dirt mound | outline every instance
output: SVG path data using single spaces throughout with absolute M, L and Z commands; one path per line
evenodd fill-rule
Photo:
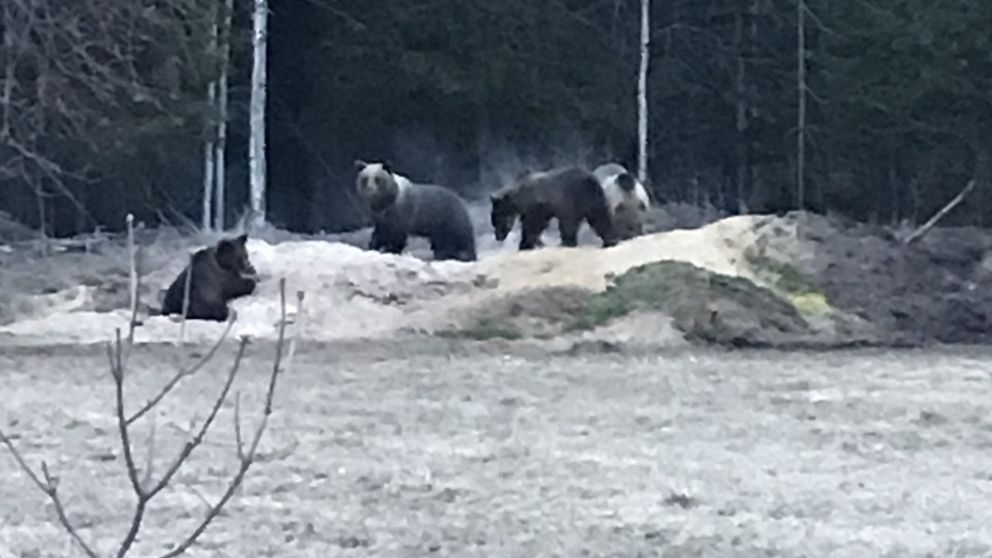
M 870 325 L 828 307 L 823 311 L 794 304 L 784 297 L 747 279 L 714 273 L 685 262 L 663 261 L 634 267 L 618 277 L 602 292 L 574 287 L 551 287 L 525 290 L 499 299 L 474 311 L 461 334 L 475 339 L 561 336 L 618 324 L 630 316 L 639 324 L 644 316 L 656 313 L 671 318 L 669 324 L 690 342 L 735 347 L 834 347 L 876 344 L 881 339 Z M 664 328 L 651 334 L 665 338 Z
M 755 255 L 761 260 L 790 265 L 824 294 L 834 306 L 863 318 L 887 333 L 891 342 L 915 344 L 931 341 L 950 343 L 988 343 L 992 340 L 992 236 L 987 231 L 971 228 L 935 228 L 915 244 L 905 246 L 886 228 L 848 223 L 838 219 L 806 213 L 790 213 L 784 217 L 762 223 L 756 229 Z
M 428 332 L 461 331 L 477 337 L 573 335 L 671 343 L 676 337 L 729 345 L 780 346 L 934 341 L 988 342 L 988 309 L 992 307 L 992 240 L 979 230 L 934 230 L 916 245 L 905 247 L 883 229 L 845 224 L 838 220 L 800 213 L 782 217 L 732 216 L 698 228 L 648 234 L 604 250 L 594 243 L 573 248 L 549 247 L 522 253 L 507 245 L 483 244 L 478 263 L 431 262 L 424 246 L 413 244 L 412 254 L 390 255 L 364 250 L 366 231 L 318 239 L 283 234 L 250 239 L 249 252 L 263 278 L 256 295 L 231 303 L 239 317 L 233 335 L 275 336 L 279 317 L 278 278 L 286 278 L 293 313 L 296 291 L 306 292 L 305 337 L 322 340 L 384 337 L 406 331 Z M 119 240 L 87 247 L 87 253 L 68 252 L 47 259 L 9 254 L 0 270 L 0 334 L 42 343 L 102 341 L 128 322 L 128 270 L 125 248 Z M 151 315 L 159 294 L 185 265 L 184 255 L 215 239 L 190 240 L 167 235 L 141 239 L 143 259 L 140 342 L 178 339 L 180 325 L 173 319 Z M 189 323 L 186 336 L 193 341 L 211 340 L 223 330 L 223 324 Z M 576 328 L 576 318 L 592 308 L 612 318 Z

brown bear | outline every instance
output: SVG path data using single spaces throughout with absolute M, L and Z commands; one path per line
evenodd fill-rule
M 528 172 L 523 174 L 509 187 L 491 196 L 491 221 L 497 241 L 504 241 L 519 216 L 521 223 L 522 232 L 519 250 L 527 250 L 542 246 L 540 237 L 552 218 L 557 218 L 562 246 L 573 247 L 577 245 L 578 232 L 582 221 L 586 221 L 601 239 L 604 247 L 613 246 L 618 242 L 607 198 L 599 181 L 595 175 L 578 167 L 565 167 L 542 172 Z
M 369 209 L 375 224 L 368 249 L 397 254 L 403 253 L 410 235 L 428 237 L 435 260 L 475 261 L 477 258 L 474 229 L 466 204 L 455 192 L 441 186 L 415 183 L 400 174 L 394 173 L 387 162 L 371 163 L 358 160 L 354 162 L 358 170 L 356 185 L 358 193 Z
M 199 320 L 226 321 L 229 316 L 228 301 L 252 294 L 258 283 L 256 272 L 249 259 L 246 246 L 247 233 L 233 239 L 222 239 L 215 245 L 197 251 L 193 256 L 192 261 L 169 286 L 163 299 L 162 314 L 167 315 L 177 314 L 182 316 L 187 273 L 192 273 L 189 288 L 189 295 L 186 319 Z

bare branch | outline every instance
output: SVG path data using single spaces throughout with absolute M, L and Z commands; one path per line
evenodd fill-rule
M 127 424 L 131 424 L 139 419 L 165 398 L 167 394 L 178 385 L 181 380 L 196 373 L 213 358 L 215 354 L 228 336 L 236 319 L 236 315 L 232 313 L 228 320 L 224 331 L 211 348 L 192 367 L 179 370 L 174 377 L 167 382 L 164 387 L 141 408 L 127 419 Z
M 192 453 L 201 443 L 225 400 L 239 370 L 248 341 L 248 337 L 242 337 L 236 357 L 220 394 L 216 399 L 206 419 L 194 437 L 187 442 L 180 453 L 157 484 L 147 492 L 148 500 L 166 487 L 173 477 Z
M 152 415 L 148 446 L 148 452 L 146 460 L 146 465 L 142 482 L 142 486 L 149 486 L 154 472 L 154 467 L 156 440 L 155 436 L 156 432 L 156 424 L 155 415 Z
M 962 190 L 941 209 L 937 212 L 926 222 L 909 235 L 903 241 L 903 245 L 909 245 L 921 238 L 930 230 L 948 213 L 963 201 L 974 188 L 976 184 L 974 180 L 970 180 Z
M 195 252 L 190 255 L 188 265 L 185 272 L 182 311 L 182 321 L 180 327 L 180 344 L 185 344 L 185 335 L 190 297 L 193 269 L 194 266 Z
M 95 558 L 99 556 L 82 538 L 69 519 L 57 491 L 57 484 L 49 472 L 47 464 L 42 463 L 43 481 L 31 470 L 11 440 L 1 428 L 0 430 L 0 440 L 6 447 L 21 469 L 43 493 L 45 493 L 52 502 L 61 525 L 88 557 Z
M 244 450 L 244 445 L 242 435 L 240 412 L 240 392 L 237 392 L 235 396 L 234 417 L 233 416 L 235 438 L 238 461 L 243 461 L 245 455 Z
M 268 418 L 271 414 L 275 388 L 277 384 L 276 379 L 282 369 L 282 363 L 286 324 L 285 279 L 280 279 L 281 317 L 275 359 L 265 400 L 265 406 L 260 420 L 256 427 L 248 452 L 244 454 L 242 448 L 239 403 L 239 397 L 235 401 L 235 428 L 240 464 L 236 473 L 229 483 L 227 488 L 218 501 L 205 515 L 199 524 L 185 540 L 168 552 L 162 555 L 162 558 L 172 558 L 183 553 L 191 547 L 218 515 L 240 486 L 247 472 L 255 461 L 259 443 L 267 427 Z M 302 293 L 297 296 L 302 301 Z

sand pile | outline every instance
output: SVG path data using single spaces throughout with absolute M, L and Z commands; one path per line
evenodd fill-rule
M 296 321 L 296 291 L 305 291 L 302 337 L 322 340 L 384 337 L 399 331 L 436 331 L 456 328 L 469 312 L 506 296 L 546 288 L 578 288 L 596 292 L 604 290 L 610 279 L 644 263 L 667 260 L 684 261 L 719 274 L 756 278 L 745 254 L 759 240 L 755 230 L 769 221 L 768 217 L 744 216 L 728 218 L 693 230 L 679 230 L 642 236 L 605 250 L 593 242 L 574 248 L 550 247 L 520 254 L 507 245 L 482 244 L 480 262 L 429 262 L 408 254 L 398 256 L 371 252 L 345 243 L 308 240 L 271 243 L 256 238 L 249 241 L 250 256 L 263 278 L 256 295 L 231 303 L 238 317 L 231 334 L 267 338 L 276 336 L 280 309 L 278 287 L 280 278 L 286 279 L 290 316 Z M 0 337 L 15 338 L 17 343 L 99 343 L 112 337 L 115 328 L 126 328 L 128 321 L 126 289 L 116 288 L 116 304 L 108 308 L 105 294 L 102 305 L 95 304 L 95 287 L 77 287 L 48 295 L 52 302 L 36 305 L 33 314 L 0 328 Z M 140 342 L 177 340 L 181 328 L 175 319 L 143 313 L 136 338 Z M 149 296 L 166 287 L 184 265 L 184 252 L 143 278 L 145 302 L 158 306 Z M 190 321 L 185 334 L 189 340 L 208 342 L 224 331 L 224 324 Z

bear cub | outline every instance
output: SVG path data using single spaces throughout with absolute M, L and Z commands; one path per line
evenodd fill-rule
M 491 196 L 492 207 L 491 220 L 496 240 L 503 242 L 519 217 L 522 230 L 519 250 L 529 250 L 541 246 L 541 235 L 553 217 L 558 220 L 562 246 L 572 247 L 577 246 L 578 231 L 583 221 L 587 222 L 601 239 L 604 247 L 614 246 L 618 241 L 607 199 L 600 182 L 593 173 L 578 167 L 565 167 L 542 172 L 528 172 L 523 174 L 509 187 Z
M 429 238 L 434 260 L 476 261 L 477 257 L 474 228 L 465 202 L 453 191 L 438 185 L 414 183 L 404 176 L 393 172 L 387 162 L 369 163 L 357 159 L 355 164 L 358 171 L 356 186 L 359 195 L 371 213 L 374 227 L 368 249 L 389 253 L 400 254 L 405 250 L 409 235 Z
M 228 302 L 237 298 L 253 294 L 258 283 L 257 274 L 249 259 L 246 246 L 247 233 L 232 239 L 222 239 L 215 245 L 197 251 L 193 256 L 192 261 L 178 276 L 167 289 L 163 302 L 161 314 L 165 315 L 182 314 L 187 274 L 191 274 L 187 312 L 187 319 L 198 320 L 227 321 L 230 313 Z

